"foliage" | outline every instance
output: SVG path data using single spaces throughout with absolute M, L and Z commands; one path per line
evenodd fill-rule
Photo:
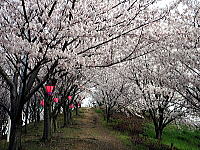
M 142 128 L 144 121 L 145 120 L 136 116 L 127 117 L 126 115 L 118 113 L 115 113 L 112 117 L 112 122 L 114 122 L 113 126 L 113 130 L 114 129 L 124 132 L 127 132 L 132 135 L 137 135 L 143 133 Z

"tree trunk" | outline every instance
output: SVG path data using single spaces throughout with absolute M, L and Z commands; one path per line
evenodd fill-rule
M 56 114 L 52 117 L 53 125 L 54 132 L 56 132 L 58 125 L 57 126 L 57 121 L 58 113 Z
M 37 123 L 41 122 L 40 121 L 40 108 L 38 106 L 37 111 L 37 115 L 36 113 L 37 117 Z
M 53 117 L 53 129 L 55 133 L 57 128 L 56 118 Z
M 108 123 L 110 120 L 110 107 L 108 107 L 106 113 L 106 117 Z
M 156 139 L 161 140 L 162 136 L 163 129 L 160 127 L 161 128 L 157 127 L 159 128 L 155 128 L 156 135 Z
M 71 123 L 70 122 L 70 110 L 67 106 L 67 112 L 66 110 L 67 118 L 67 124 Z
M 37 123 L 37 108 L 36 104 L 34 104 L 34 108 L 33 111 L 34 109 L 33 116 L 34 127 L 36 127 Z
M 76 116 L 78 116 L 78 104 L 76 108 L 75 107 L 76 111 Z
M 25 134 L 27 134 L 27 130 L 28 118 L 28 112 L 29 114 L 28 109 L 30 102 L 31 101 L 28 101 L 26 106 L 25 115 Z
M 11 131 L 9 141 L 10 141 L 9 144 L 9 150 L 21 150 L 21 134 L 22 124 L 22 120 L 21 116 L 18 118 L 12 119 L 11 122 Z
M 107 113 L 106 118 L 107 122 L 111 121 L 110 120 L 110 115 L 111 114 Z
M 64 117 L 63 115 L 64 119 L 63 127 L 66 127 L 67 125 L 67 119 L 68 119 L 67 115 L 67 111 L 65 105 L 63 108 L 63 113 Z
M 71 109 L 68 111 L 69 117 L 68 121 L 72 119 L 72 110 Z
M 0 117 L 0 138 L 0 140 L 3 136 L 3 129 L 1 129 L 2 128 L 4 123 L 2 122 L 4 122 L 2 118 L 2 121 Z
M 32 122 L 34 122 L 34 127 L 36 127 L 37 119 L 37 103 L 36 96 L 34 94 L 34 98 L 33 109 L 33 118 Z
M 43 138 L 42 138 L 44 142 L 46 142 L 50 140 L 51 136 L 51 120 L 50 116 L 51 112 L 51 107 L 49 98 L 46 98 L 46 100 L 44 106 L 44 127 L 43 134 Z

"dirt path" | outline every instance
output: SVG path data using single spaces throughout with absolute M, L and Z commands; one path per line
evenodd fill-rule
M 67 147 L 71 150 L 127 150 L 123 144 L 113 135 L 112 134 L 110 130 L 106 128 L 100 123 L 100 119 L 98 115 L 94 111 L 94 110 L 87 108 L 83 108 L 82 111 L 81 116 L 76 118 L 74 124 L 69 128 L 73 129 L 69 131 L 67 139 L 68 138 L 70 142 L 70 147 Z

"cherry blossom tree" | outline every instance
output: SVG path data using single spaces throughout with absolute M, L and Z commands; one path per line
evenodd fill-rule
M 184 97 L 177 92 L 172 88 L 169 88 L 168 83 L 170 79 L 165 77 L 169 74 L 165 72 L 166 70 L 165 66 L 162 63 L 162 59 L 156 56 L 160 54 L 156 51 L 155 55 L 151 54 L 139 59 L 132 62 L 130 66 L 128 66 L 128 70 L 127 77 L 131 82 L 132 85 L 136 91 L 134 96 L 138 98 L 137 107 L 139 105 L 140 111 L 145 110 L 149 113 L 150 117 L 152 120 L 155 128 L 156 138 L 161 140 L 163 130 L 167 125 L 176 120 L 184 116 L 188 111 L 186 103 Z
M 102 70 L 97 72 L 98 76 L 97 74 L 94 78 L 96 85 L 95 89 L 93 93 L 94 100 L 98 103 L 104 106 L 105 117 L 108 123 L 110 120 L 110 118 L 113 113 L 113 112 L 117 110 L 117 107 L 123 99 L 123 92 L 127 89 L 126 85 L 126 81 L 121 78 L 120 77 L 118 71 L 116 67 L 111 67 L 113 68 L 105 69 L 100 69 Z
M 162 53 L 159 54 L 160 59 L 161 59 L 165 69 L 166 74 L 165 76 L 170 80 L 165 80 L 165 85 L 173 89 L 180 94 L 187 100 L 190 105 L 187 107 L 192 107 L 194 111 L 199 112 L 199 88 L 198 90 L 199 84 L 199 51 L 200 53 L 199 44 L 199 14 L 200 16 L 199 9 L 199 1 L 193 0 L 188 0 L 181 3 L 181 7 L 177 7 L 167 18 L 164 22 L 165 27 L 165 31 L 168 35 L 162 47 Z

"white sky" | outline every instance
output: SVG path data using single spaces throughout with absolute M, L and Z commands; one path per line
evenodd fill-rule
M 175 0 L 159 0 L 161 1 L 157 2 L 157 5 L 161 7 L 164 7 L 168 5 L 174 1 Z
M 91 105 L 90 101 L 92 100 L 91 97 L 86 97 L 82 102 L 82 107 L 89 107 L 89 105 Z

